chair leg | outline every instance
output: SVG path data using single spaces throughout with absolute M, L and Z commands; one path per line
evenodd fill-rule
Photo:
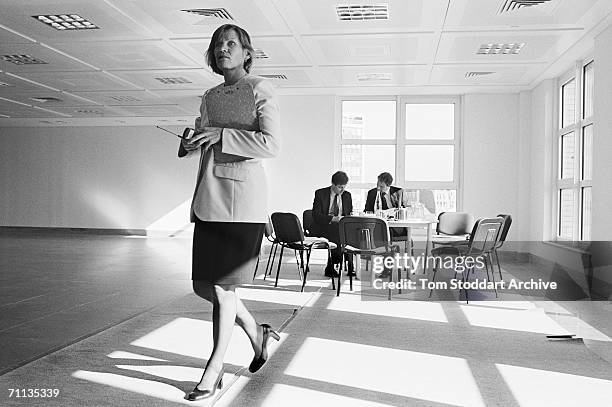
M 267 266 L 266 267 L 266 271 L 264 274 L 264 280 L 266 280 L 266 277 L 272 273 L 274 261 L 275 261 L 276 254 L 278 247 L 278 243 L 273 243 L 270 253 Z M 270 259 L 271 257 L 271 261 L 270 263 Z M 269 266 L 269 271 L 268 269 Z
M 495 281 L 494 268 L 492 256 L 491 252 L 488 253 L 488 254 L 491 266 L 491 270 L 492 280 L 494 284 L 494 289 L 496 297 L 497 298 L 498 298 L 498 294 L 495 283 L 496 283 Z M 488 273 L 488 267 L 487 269 L 487 275 Z
M 494 252 L 498 267 L 499 274 L 500 278 L 500 280 L 503 280 L 502 273 L 500 265 L 499 256 L 497 250 L 497 248 L 493 249 L 493 253 Z
M 429 298 L 431 298 L 433 291 L 433 284 L 435 281 L 436 276 L 437 272 L 437 268 L 435 264 L 435 262 L 433 266 L 432 270 L 433 269 L 432 284 L 432 288 L 430 290 Z
M 351 272 L 349 275 L 349 279 L 350 291 L 353 291 L 353 275 Z M 349 262 L 346 260 L 342 263 L 346 265 Z M 354 258 L 353 260 L 353 268 L 354 266 Z M 348 264 L 346 267 L 348 271 Z M 353 270 L 354 272 L 354 267 Z
M 306 249 L 306 263 L 304 271 L 302 287 L 301 288 L 301 292 L 303 292 L 306 284 L 307 279 L 307 275 L 309 271 L 309 262 L 311 253 L 311 249 Z
M 279 276 L 280 269 L 282 264 L 282 259 L 284 248 L 285 246 L 281 244 L 281 250 L 280 254 L 279 259 L 277 270 L 275 285 L 273 286 L 277 287 Z
M 328 264 L 332 263 L 331 262 L 331 251 L 328 246 Z M 335 281 L 333 277 L 331 277 L 332 286 L 332 290 L 334 290 L 335 292 L 336 288 Z
M 257 274 L 258 267 L 260 262 L 261 248 L 260 251 L 257 257 L 256 265 L 255 270 L 253 276 L 253 280 L 254 280 Z
M 341 262 L 341 268 L 339 272 L 338 273 L 337 291 L 337 296 L 341 295 L 340 294 L 341 283 L 342 273 L 343 275 L 342 264 L 344 262 Z M 343 254 L 345 253 L 341 253 L 341 256 L 345 255 Z M 333 277 L 332 278 L 333 280 Z

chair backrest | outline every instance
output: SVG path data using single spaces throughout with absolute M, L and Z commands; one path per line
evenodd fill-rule
M 308 209 L 303 211 L 302 220 L 302 224 L 306 235 L 310 236 L 312 234 L 312 230 L 311 229 L 314 222 L 314 219 L 312 209 Z
M 364 250 L 370 250 L 378 248 L 383 248 L 388 249 L 390 244 L 390 237 L 388 223 L 384 220 L 379 218 L 373 217 L 346 216 L 341 218 L 339 222 L 340 243 L 343 247 L 347 245 Z
M 512 223 L 512 216 L 508 214 L 500 214 L 496 216 L 504 219 L 503 227 L 502 228 L 498 241 L 497 246 L 498 248 L 502 246 L 505 241 L 510 227 Z
M 436 232 L 448 235 L 464 235 L 470 233 L 474 225 L 474 218 L 472 214 L 461 212 L 441 212 L 438 217 L 438 223 L 436 228 Z
M 487 252 L 493 249 L 497 243 L 504 222 L 503 218 L 498 217 L 494 218 L 485 218 L 477 220 L 473 226 L 468 245 L 468 254 L 474 252 Z
M 264 233 L 267 239 L 268 238 L 274 238 L 274 229 L 270 218 L 268 215 L 268 221 L 265 226 Z
M 304 233 L 299 219 L 294 213 L 288 213 L 276 212 L 271 215 L 272 223 L 277 240 L 282 243 L 304 242 Z

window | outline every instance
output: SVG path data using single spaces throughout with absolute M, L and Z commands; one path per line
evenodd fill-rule
M 457 210 L 459 139 L 458 129 L 459 111 L 459 98 L 394 97 L 385 99 L 368 100 L 350 99 L 341 100 L 341 117 L 340 166 L 349 176 L 354 208 L 361 211 L 364 207 L 367 191 L 376 185 L 377 176 L 382 172 L 390 172 L 394 178 L 394 185 L 410 191 L 415 200 L 422 202 L 432 197 L 436 208 L 429 208 L 436 213 Z
M 585 64 L 581 63 L 560 81 L 559 96 L 558 157 L 558 169 L 556 177 L 556 203 L 557 207 L 556 226 L 556 239 L 561 240 L 591 240 L 592 214 L 591 216 L 592 197 L 593 115 L 594 66 L 592 61 Z

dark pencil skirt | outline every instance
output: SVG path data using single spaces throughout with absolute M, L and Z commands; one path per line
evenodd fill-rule
M 193 239 L 192 262 L 192 280 L 201 280 L 223 286 L 239 285 L 252 280 L 255 264 L 260 250 L 265 224 L 260 223 L 216 222 L 202 221 L 196 218 Z

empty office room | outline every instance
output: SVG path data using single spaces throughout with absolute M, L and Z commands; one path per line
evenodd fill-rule
M 343 2 L 327 0 L 0 0 L 0 406 L 407 406 L 544 407 L 609 406 L 612 393 L 612 136 L 612 0 L 367 0 Z

